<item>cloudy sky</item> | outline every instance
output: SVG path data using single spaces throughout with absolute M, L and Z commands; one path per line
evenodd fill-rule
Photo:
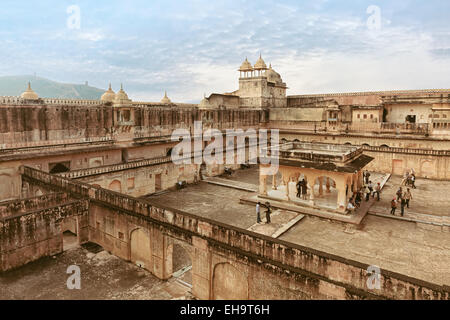
M 429 88 L 450 88 L 450 29 L 448 17 L 450 1 L 380 0 L 334 1 L 330 0 L 292 1 L 216 1 L 169 1 L 58 0 L 46 1 L 2 0 L 0 19 L 0 76 L 32 74 L 62 82 L 85 83 L 105 89 L 110 80 L 117 91 L 122 81 L 125 89 L 133 100 L 159 101 L 165 89 L 172 100 L 179 102 L 198 102 L 205 93 L 234 91 L 238 85 L 238 68 L 246 56 L 253 64 L 261 53 L 267 64 L 272 63 L 289 87 L 288 95 L 316 93 Z

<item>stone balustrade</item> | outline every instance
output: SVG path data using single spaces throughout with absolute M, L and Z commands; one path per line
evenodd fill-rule
M 170 155 L 169 156 L 161 157 L 149 159 L 135 161 L 124 163 L 112 165 L 103 166 L 92 168 L 87 168 L 68 172 L 57 174 L 61 177 L 75 179 L 93 175 L 97 175 L 102 174 L 119 171 L 148 166 L 162 164 L 172 162 Z

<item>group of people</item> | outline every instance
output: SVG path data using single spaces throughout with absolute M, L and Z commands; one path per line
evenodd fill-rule
M 381 186 L 379 182 L 375 185 L 369 180 L 370 173 L 366 172 L 368 174 L 364 173 L 364 184 L 359 191 L 354 192 L 347 205 L 347 210 L 353 211 L 360 206 L 363 198 L 367 201 L 369 201 L 371 196 L 373 198 L 377 197 L 377 201 L 380 201 Z
M 305 179 L 301 179 L 303 180 L 298 181 L 296 185 L 297 191 L 297 197 L 302 199 L 303 200 L 307 200 L 307 182 Z
M 272 208 L 269 202 L 267 202 L 264 204 L 263 204 L 260 202 L 259 201 L 256 205 L 257 223 L 261 223 L 262 222 L 260 214 L 261 206 L 265 207 L 266 209 L 266 224 L 270 223 L 271 222 L 270 217 L 272 210 Z
M 394 215 L 399 203 L 401 210 L 401 216 L 405 215 L 404 214 L 405 207 L 409 208 L 410 202 L 412 199 L 412 195 L 409 187 L 406 191 L 401 190 L 403 189 L 400 186 L 396 193 L 396 195 L 391 201 L 391 214 Z
M 414 170 L 412 167 L 410 171 L 405 172 L 403 179 L 401 183 L 402 186 L 409 186 L 414 189 L 416 189 L 415 183 L 416 179 Z

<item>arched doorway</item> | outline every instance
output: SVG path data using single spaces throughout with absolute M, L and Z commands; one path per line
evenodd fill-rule
M 213 274 L 213 299 L 218 300 L 248 300 L 248 280 L 243 273 L 229 263 L 220 263 L 215 266 Z
M 130 236 L 130 259 L 132 263 L 134 263 L 140 267 L 149 270 L 151 269 L 151 247 L 150 236 L 143 230 L 139 228 L 133 231 Z
M 182 245 L 174 241 L 167 249 L 167 258 L 166 265 L 171 276 L 175 278 L 183 284 L 189 286 L 187 287 L 192 287 L 192 263 L 191 256 L 186 248 Z
M 320 176 L 315 179 L 314 186 L 314 195 L 315 203 L 319 205 L 329 207 L 334 209 L 337 205 L 338 190 L 336 188 L 336 184 L 335 180 L 329 177 L 325 176 Z
M 110 183 L 109 188 L 112 191 L 119 192 L 120 194 L 121 190 L 121 182 L 119 180 L 115 180 Z
M 427 161 L 422 162 L 421 167 L 421 174 L 424 178 L 428 178 L 432 177 L 435 173 L 435 167 L 433 161 L 429 160 L 425 160 Z
M 58 163 L 55 163 L 49 164 L 49 173 L 51 174 L 55 174 L 59 173 L 68 172 L 70 171 L 70 162 L 62 162 Z

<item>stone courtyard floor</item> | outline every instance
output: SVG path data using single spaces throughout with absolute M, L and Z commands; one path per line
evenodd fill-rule
M 81 247 L 76 247 L 53 257 L 43 258 L 19 268 L 0 275 L 0 300 L 44 300 L 48 299 L 57 300 L 98 300 L 159 300 L 182 299 L 192 299 L 189 288 L 179 283 L 176 278 L 165 281 L 160 280 L 147 271 L 109 254 L 105 251 L 101 251 L 96 254 L 92 253 Z M 81 273 L 81 289 L 68 290 L 67 281 L 71 274 L 67 274 L 67 268 L 71 265 L 79 265 Z M 180 277 L 187 281 L 186 273 Z
M 147 197 L 150 201 L 167 205 L 180 210 L 242 228 L 269 235 L 279 234 L 279 239 L 371 265 L 441 285 L 450 285 L 450 233 L 436 228 L 412 222 L 368 214 L 357 227 L 340 222 L 306 215 L 289 225 L 295 215 L 289 216 L 281 210 L 273 217 L 274 225 L 256 224 L 255 206 L 240 203 L 239 199 L 253 193 L 233 188 L 201 182 L 196 185 L 190 185 L 185 189 L 166 192 L 157 196 Z M 104 251 L 93 253 L 83 248 L 75 247 L 70 239 L 66 243 L 69 250 L 54 257 L 44 258 L 12 271 L 0 275 L 0 299 L 191 299 L 190 290 L 178 280 L 190 282 L 190 271 L 164 282 L 158 279 L 145 270 L 111 255 Z M 412 210 L 430 215 L 450 216 L 448 195 L 450 190 L 450 181 L 444 182 L 418 179 L 413 195 L 414 199 L 409 214 Z M 389 203 L 401 180 L 401 177 L 391 177 L 382 193 L 382 200 L 371 207 L 376 211 L 389 211 Z M 238 170 L 230 177 L 220 178 L 258 186 L 258 168 Z M 81 267 L 81 290 L 67 290 L 66 281 L 70 275 L 66 273 L 68 266 L 76 264 Z
M 408 214 L 408 212 L 442 216 L 446 216 L 450 217 L 450 181 L 438 181 L 418 178 L 416 184 L 417 189 L 410 188 L 413 198 L 410 203 L 410 209 L 405 209 L 405 213 Z M 389 213 L 390 209 L 390 201 L 394 198 L 397 191 L 401 185 L 402 177 L 398 176 L 391 176 L 384 188 L 383 188 L 380 202 L 376 202 L 373 207 L 374 210 Z M 396 214 L 400 215 L 400 208 L 397 208 Z M 407 186 L 402 186 L 402 190 L 406 191 Z
M 416 223 L 371 215 L 367 215 L 359 226 L 349 228 L 348 224 L 306 215 L 278 238 L 283 240 L 372 265 L 434 283 L 450 285 L 450 233 L 420 225 Z M 247 230 L 256 223 L 255 206 L 239 203 L 240 197 L 252 195 L 252 193 L 227 187 L 201 182 L 181 190 L 168 192 L 148 199 L 162 204 L 200 216 L 205 217 L 242 228 Z M 415 199 L 412 203 L 413 209 L 436 214 L 448 214 L 449 201 L 443 194 L 443 188 L 450 189 L 450 182 L 444 182 L 419 179 L 413 194 Z M 258 168 L 235 171 L 231 177 L 220 177 L 258 186 Z M 391 177 L 382 195 L 382 201 L 376 203 L 377 210 L 389 210 L 388 194 L 396 188 L 398 177 Z

